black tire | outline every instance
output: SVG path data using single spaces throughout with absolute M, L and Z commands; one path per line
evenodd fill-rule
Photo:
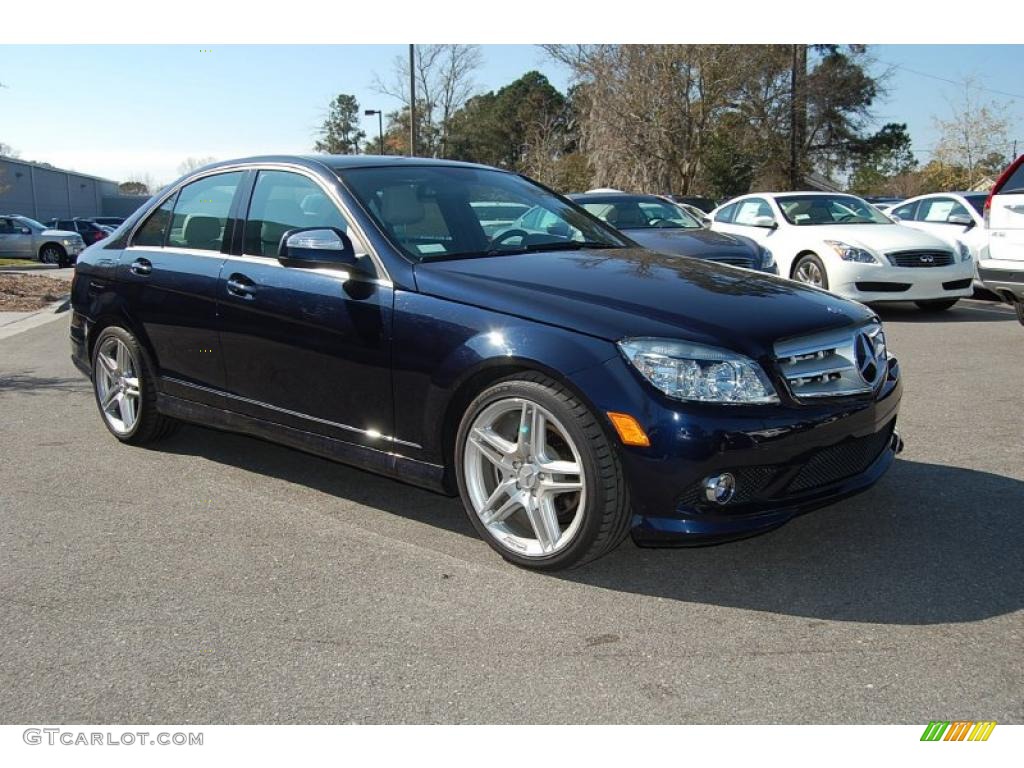
M 928 312 L 938 312 L 945 311 L 953 307 L 958 301 L 958 299 L 942 299 L 940 300 L 933 300 L 915 301 L 916 306 L 922 310 Z
M 156 403 L 157 397 L 155 369 L 146 351 L 131 332 L 119 326 L 108 326 L 101 331 L 93 347 L 92 362 L 92 379 L 94 395 L 103 423 L 114 436 L 122 442 L 133 445 L 142 445 L 163 439 L 174 433 L 181 423 L 158 412 Z M 108 338 L 117 338 L 127 347 L 138 365 L 139 393 L 138 415 L 133 426 L 128 432 L 122 433 L 115 430 L 104 415 L 100 400 L 98 380 L 99 374 L 99 352 Z
M 791 275 L 792 279 L 797 280 L 806 284 L 812 284 L 797 277 L 801 269 L 801 265 L 810 264 L 816 266 L 821 276 L 821 283 L 819 287 L 825 290 L 829 290 L 829 282 L 827 270 L 823 262 L 817 254 L 812 253 L 808 253 L 797 259 L 793 266 Z
M 628 532 L 631 516 L 629 496 L 618 455 L 607 433 L 593 412 L 560 384 L 539 373 L 523 373 L 495 383 L 479 394 L 466 409 L 458 430 L 454 459 L 460 496 L 469 519 L 482 538 L 509 562 L 534 570 L 553 571 L 576 567 L 605 555 L 621 543 Z M 498 542 L 476 514 L 468 492 L 463 459 L 469 430 L 479 412 L 495 401 L 512 397 L 525 398 L 535 402 L 552 413 L 570 434 L 578 449 L 585 475 L 586 502 L 581 523 L 573 539 L 562 549 L 549 556 L 539 557 L 521 556 Z
M 47 264 L 55 264 L 61 267 L 66 266 L 68 262 L 68 257 L 66 251 L 62 246 L 52 243 L 47 243 L 40 249 L 39 256 L 39 262 Z
M 1020 301 L 1014 302 L 1014 307 L 1018 321 L 1024 326 L 1024 302 Z

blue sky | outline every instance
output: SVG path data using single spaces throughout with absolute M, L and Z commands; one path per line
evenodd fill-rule
M 308 152 L 331 97 L 341 91 L 355 94 L 363 108 L 396 109 L 397 102 L 371 90 L 375 72 L 388 77 L 394 57 L 407 55 L 405 45 L 271 46 L 215 46 L 207 54 L 197 46 L 150 45 L 130 46 L 4 46 L 0 51 L 0 140 L 20 151 L 22 157 L 119 180 L 148 172 L 159 182 L 171 179 L 186 156 L 224 158 L 267 152 Z M 957 80 L 972 74 L 987 88 L 1020 95 L 1019 99 L 987 92 L 985 98 L 1010 105 L 1011 138 L 1019 139 L 1019 151 L 1024 151 L 1024 85 L 1018 76 L 1024 66 L 1024 46 L 971 45 L 967 46 L 870 46 L 878 70 L 891 69 L 887 97 L 876 105 L 877 122 L 907 122 L 921 161 L 935 141 L 932 116 L 944 117 L 958 88 L 935 78 Z M 484 64 L 476 79 L 482 91 L 502 86 L 530 69 L 540 69 L 562 90 L 567 85 L 568 73 L 548 59 L 538 47 L 526 45 L 484 45 Z M 370 136 L 376 135 L 376 118 L 368 118 L 364 126 Z

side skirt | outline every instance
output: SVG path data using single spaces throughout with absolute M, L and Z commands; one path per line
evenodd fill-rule
M 189 400 L 159 392 L 157 402 L 157 409 L 167 416 L 202 426 L 249 435 L 392 478 L 429 490 L 450 495 L 444 485 L 444 467 L 408 458 L 398 454 L 357 445 Z

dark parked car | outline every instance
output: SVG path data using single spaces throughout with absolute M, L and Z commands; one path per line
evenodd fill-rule
M 82 237 L 87 247 L 107 237 L 110 233 L 101 225 L 90 219 L 76 218 L 72 219 L 50 219 L 47 225 L 54 229 L 65 230 L 78 233 Z
M 72 288 L 71 346 L 74 363 L 91 378 L 102 419 L 115 438 L 132 445 L 168 436 L 179 420 L 251 434 L 460 497 L 476 530 L 501 556 L 526 567 L 554 569 L 577 565 L 612 550 L 629 532 L 641 544 L 708 543 L 760 532 L 872 485 L 888 469 L 901 444 L 895 429 L 901 388 L 898 363 L 887 352 L 880 320 L 867 307 L 788 280 L 647 251 L 574 204 L 513 173 L 468 164 L 392 157 L 279 157 L 217 163 L 177 180 L 129 220 L 116 236 L 81 255 Z M 564 222 L 563 233 L 485 232 L 476 212 L 495 202 L 544 207 Z
M 771 251 L 747 237 L 708 230 L 699 220 L 675 204 L 655 195 L 637 195 L 621 193 L 587 193 L 568 196 L 575 202 L 597 217 L 623 232 L 634 241 L 651 250 L 661 253 L 695 257 L 778 275 L 778 269 Z

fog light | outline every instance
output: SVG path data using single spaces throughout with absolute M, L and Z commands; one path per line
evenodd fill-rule
M 730 473 L 723 473 L 719 475 L 706 478 L 704 482 L 704 490 L 706 499 L 711 502 L 721 505 L 725 505 L 732 499 L 735 492 L 736 484 L 734 476 Z

